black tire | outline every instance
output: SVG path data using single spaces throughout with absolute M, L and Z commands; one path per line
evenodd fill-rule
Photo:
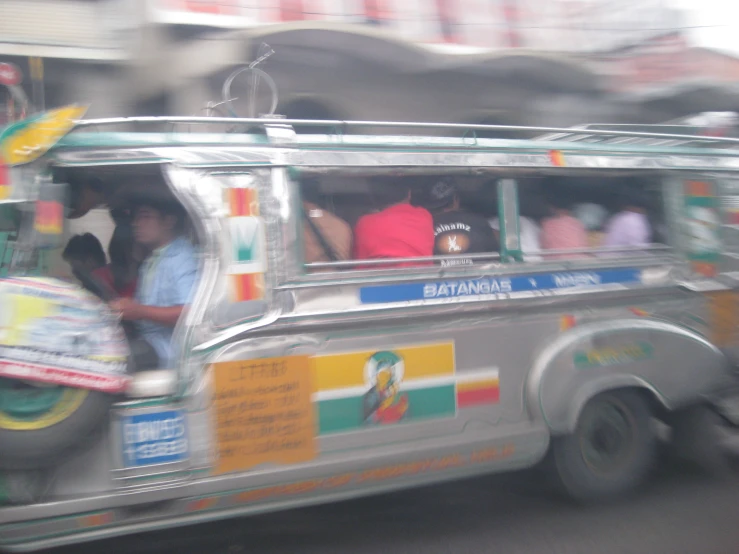
M 94 391 L 87 391 L 87 394 L 78 407 L 64 419 L 47 427 L 31 430 L 16 430 L 0 427 L 0 470 L 26 470 L 41 469 L 54 466 L 73 453 L 90 444 L 109 420 L 110 409 L 114 399 L 111 395 Z
M 600 394 L 589 401 L 582 410 L 575 430 L 571 435 L 552 438 L 552 458 L 556 476 L 567 495 L 578 501 L 584 502 L 610 499 L 633 491 L 648 475 L 656 458 L 657 444 L 652 425 L 652 414 L 647 400 L 637 392 L 623 390 Z
M 727 426 L 720 415 L 709 406 L 703 404 L 699 404 L 678 411 L 671 415 L 669 421 L 672 431 L 669 453 L 676 459 L 714 477 L 725 477 L 731 474 L 731 463 L 722 439 Z

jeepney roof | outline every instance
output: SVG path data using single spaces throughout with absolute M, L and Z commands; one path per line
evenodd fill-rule
M 228 147 L 230 151 L 234 147 L 286 148 L 304 150 L 341 150 L 349 148 L 353 150 L 381 150 L 390 149 L 403 152 L 434 149 L 449 150 L 531 152 L 563 151 L 573 153 L 609 155 L 632 154 L 710 156 L 738 156 L 739 152 L 734 149 L 698 147 L 576 142 L 530 139 L 492 139 L 471 137 L 448 137 L 389 135 L 342 135 L 338 134 L 310 135 L 297 135 L 294 141 L 287 143 L 272 143 L 264 135 L 248 134 L 177 132 L 163 133 L 131 132 L 74 132 L 63 138 L 52 150 L 58 154 L 72 150 L 94 150 L 111 152 L 110 163 L 116 163 L 115 151 L 119 149 L 141 149 L 145 151 L 165 153 L 164 148 Z M 214 150 L 212 162 L 228 164 L 231 160 L 219 160 Z M 163 155 L 162 162 L 169 158 Z
M 49 153 L 55 164 L 70 167 L 96 166 L 138 163 L 163 163 L 174 162 L 188 167 L 271 166 L 315 167 L 368 166 L 376 164 L 368 155 L 391 152 L 399 155 L 392 165 L 434 167 L 441 170 L 445 167 L 504 167 L 551 169 L 563 168 L 612 169 L 668 169 L 739 170 L 739 152 L 733 148 L 722 148 L 652 144 L 550 140 L 548 135 L 538 139 L 502 139 L 478 138 L 472 135 L 458 137 L 348 134 L 297 134 L 289 141 L 272 141 L 263 134 L 181 132 L 98 132 L 79 129 L 64 137 Z M 442 152 L 448 156 L 428 158 L 430 154 Z M 335 155 L 340 153 L 354 154 L 350 156 Z

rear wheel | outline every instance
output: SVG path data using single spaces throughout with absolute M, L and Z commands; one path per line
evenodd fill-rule
M 85 443 L 105 423 L 113 398 L 101 392 L 0 378 L 0 469 L 35 469 L 54 465 L 64 456 Z
M 637 487 L 649 473 L 656 456 L 656 440 L 652 426 L 652 414 L 647 400 L 635 391 L 613 391 L 596 396 L 587 403 L 580 414 L 576 428 L 572 434 L 554 438 L 552 442 L 552 458 L 558 479 L 567 493 L 576 500 L 585 501 L 605 499 L 629 492 Z

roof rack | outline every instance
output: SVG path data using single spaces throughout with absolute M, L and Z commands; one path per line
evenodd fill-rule
M 163 116 L 142 116 L 85 120 L 76 121 L 76 128 L 91 128 L 128 125 L 208 125 L 241 126 L 245 130 L 255 127 L 279 127 L 283 128 L 305 126 L 326 128 L 328 134 L 343 135 L 348 128 L 366 127 L 401 130 L 421 129 L 459 131 L 465 137 L 476 138 L 477 132 L 514 131 L 532 133 L 545 133 L 535 138 L 544 141 L 617 143 L 624 144 L 674 145 L 692 143 L 734 145 L 739 143 L 739 138 L 714 137 L 674 132 L 682 130 L 694 129 L 694 127 L 682 125 L 586 125 L 570 128 L 472 124 L 417 122 L 288 119 L 280 118 L 241 118 L 219 117 Z M 658 128 L 673 132 L 647 132 L 638 129 Z
M 729 112 L 707 112 L 684 117 L 659 124 L 586 124 L 572 127 L 565 132 L 549 134 L 538 137 L 539 140 L 593 143 L 623 144 L 649 146 L 685 146 L 692 145 L 701 146 L 707 144 L 723 143 L 724 146 L 734 144 L 738 141 L 730 137 L 711 136 L 707 131 L 714 127 L 728 128 L 737 124 L 737 115 Z M 619 135 L 605 135 L 601 131 L 617 131 Z

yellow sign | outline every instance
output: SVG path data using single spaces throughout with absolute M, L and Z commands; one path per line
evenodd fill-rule
M 313 388 L 309 356 L 291 356 L 220 363 L 214 364 L 218 455 L 217 474 L 246 470 L 260 464 L 271 463 L 291 464 L 309 461 L 316 457 L 315 439 L 314 408 L 310 399 Z
M 87 108 L 76 106 L 69 106 L 47 112 L 32 120 L 20 122 L 6 130 L 6 135 L 0 143 L 0 155 L 8 165 L 13 166 L 32 162 L 42 156 L 57 142 L 74 127 L 75 121 L 82 118 Z

